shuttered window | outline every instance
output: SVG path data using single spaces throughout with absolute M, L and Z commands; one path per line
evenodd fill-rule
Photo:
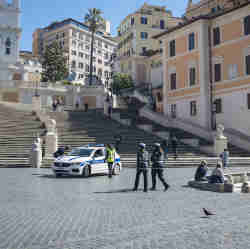
M 175 90 L 176 88 L 176 73 L 172 73 L 170 76 L 170 88 L 171 90 Z
M 189 35 L 189 50 L 193 50 L 195 47 L 195 35 L 196 34 L 192 33 L 190 34 Z
M 148 37 L 148 33 L 146 32 L 141 32 L 141 38 L 142 40 L 146 40 Z
M 173 41 L 170 41 L 170 57 L 176 56 L 175 55 L 175 40 L 171 40 Z
M 165 27 L 165 21 L 164 20 L 160 20 L 160 29 L 164 29 Z
M 131 20 L 131 25 L 134 25 L 134 17 L 132 17 Z
M 141 17 L 141 24 L 147 24 L 147 18 L 145 17 Z
M 248 16 L 244 18 L 244 31 L 245 35 L 249 35 L 250 33 L 250 16 Z
M 218 113 L 222 113 L 222 102 L 221 98 L 217 99 L 216 99 L 214 103 L 215 103 L 215 112 Z
M 213 29 L 213 45 L 215 46 L 219 44 L 220 44 L 220 29 L 221 28 L 217 27 Z
M 214 81 L 217 82 L 221 81 L 221 64 L 215 64 L 214 67 Z
M 250 75 L 250 55 L 246 56 L 246 74 L 249 75 Z
M 191 86 L 195 85 L 196 81 L 195 83 L 196 79 L 196 72 L 195 68 L 190 68 L 189 73 L 190 82 L 190 86 Z
M 249 110 L 250 108 L 250 94 L 247 94 L 247 106 Z

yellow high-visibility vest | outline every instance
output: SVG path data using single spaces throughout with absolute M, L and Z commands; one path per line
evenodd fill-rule
M 111 149 L 107 148 L 107 151 L 108 155 L 107 160 L 108 162 L 112 162 L 113 163 L 115 159 L 115 149 Z

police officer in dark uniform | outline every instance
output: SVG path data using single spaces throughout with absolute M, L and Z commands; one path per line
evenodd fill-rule
M 133 190 L 133 191 L 137 191 L 139 183 L 141 173 L 143 173 L 144 179 L 144 192 L 147 192 L 148 186 L 147 176 L 149 161 L 149 155 L 146 149 L 145 150 L 146 146 L 144 143 L 140 143 L 139 145 L 139 149 L 137 153 L 137 171 L 136 175 L 135 184 Z
M 159 143 L 155 143 L 154 146 L 155 147 L 151 157 L 152 165 L 152 172 L 151 170 L 152 178 L 152 188 L 149 190 L 156 190 L 156 176 L 157 174 L 159 178 L 162 183 L 163 183 L 164 187 L 164 191 L 166 191 L 169 187 L 169 186 L 166 182 L 163 175 L 164 154 L 164 153 Z
M 66 153 L 70 151 L 70 147 L 68 146 L 64 146 L 66 147 L 59 147 L 57 151 L 54 153 L 54 157 L 56 158 L 62 156 Z
M 122 141 L 122 136 L 119 134 L 118 134 L 114 136 L 115 142 L 115 148 L 117 152 L 119 152 L 119 148 Z

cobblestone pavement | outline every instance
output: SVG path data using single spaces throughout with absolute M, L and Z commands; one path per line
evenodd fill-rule
M 96 176 L 88 178 L 54 178 L 50 170 L 44 169 L 39 170 L 33 169 L 1 169 L 0 180 L 0 249 L 75 249 L 79 248 L 88 249 L 181 249 L 242 249 L 250 248 L 250 195 L 237 193 L 229 194 L 213 193 L 189 188 L 185 186 L 187 182 L 192 176 L 195 169 L 167 169 L 165 175 L 171 187 L 166 193 L 162 191 L 163 187 L 158 182 L 158 191 L 145 193 L 141 191 L 135 193 L 130 191 L 134 181 L 135 169 L 124 169 L 121 175 L 109 179 L 105 176 Z M 203 218 L 202 206 L 213 211 L 217 214 L 210 218 Z

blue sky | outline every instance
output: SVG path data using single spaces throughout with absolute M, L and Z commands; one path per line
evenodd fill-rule
M 59 21 L 68 18 L 72 18 L 81 21 L 89 8 L 100 8 L 103 12 L 103 17 L 111 21 L 111 29 L 112 35 L 116 35 L 116 29 L 120 23 L 129 13 L 133 12 L 141 6 L 146 0 L 21 0 L 22 12 L 21 20 L 22 32 L 21 44 L 20 45 L 21 50 L 32 50 L 32 34 L 35 29 L 41 27 L 45 27 L 53 21 Z M 147 3 L 149 4 L 165 6 L 172 11 L 174 16 L 181 16 L 185 11 L 188 0 L 148 0 Z

